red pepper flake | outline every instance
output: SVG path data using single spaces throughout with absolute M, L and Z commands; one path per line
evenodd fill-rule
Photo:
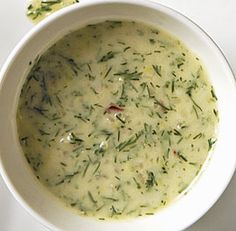
M 109 113 L 115 112 L 119 112 L 124 111 L 124 109 L 116 105 L 111 103 L 109 107 L 105 110 L 104 114 Z

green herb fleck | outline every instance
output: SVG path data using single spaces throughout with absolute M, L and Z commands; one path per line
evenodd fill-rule
M 156 182 L 154 173 L 150 171 L 147 171 L 147 175 L 148 175 L 147 179 L 145 183 L 147 189 L 151 189 L 154 185 L 157 185 L 157 182 Z
M 216 100 L 218 100 L 215 94 L 213 87 L 211 87 L 211 93 L 212 97 Z
M 212 138 L 208 139 L 208 151 L 210 151 L 215 143 L 216 143 L 216 139 L 215 138 Z
M 137 181 L 135 177 L 133 177 L 133 179 L 138 189 L 142 188 L 141 187 L 141 186 Z
M 72 132 L 73 133 L 69 133 L 68 139 L 69 137 L 69 142 L 72 144 L 80 143 L 84 141 L 78 137 Z
M 141 136 L 143 135 L 143 131 L 141 131 L 137 133 L 129 138 L 128 140 L 121 143 L 116 147 L 119 151 L 121 151 L 128 147 L 129 146 L 130 146 L 136 143 Z
M 89 190 L 88 192 L 88 196 L 91 201 L 92 201 L 96 206 L 97 202 L 94 198 L 91 192 Z
M 99 61 L 100 62 L 105 62 L 113 58 L 114 58 L 115 54 L 113 51 L 108 51 L 110 52 L 106 52 L 108 53 L 103 56 L 102 57 Z
M 161 73 L 161 66 L 156 65 L 152 65 L 153 68 L 157 75 L 161 77 L 162 76 Z

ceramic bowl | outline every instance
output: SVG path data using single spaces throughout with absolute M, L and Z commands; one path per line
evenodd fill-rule
M 202 216 L 216 201 L 226 188 L 234 172 L 236 164 L 235 146 L 236 116 L 236 95 L 235 80 L 229 65 L 221 51 L 208 35 L 193 22 L 189 19 L 174 10 L 153 2 L 145 0 L 136 1 L 128 0 L 104 1 L 88 0 L 64 9 L 50 16 L 31 30 L 21 41 L 12 52 L 2 69 L 0 75 L 1 80 L 0 87 L 0 126 L 1 130 L 0 149 L 0 167 L 2 175 L 11 192 L 24 208 L 44 225 L 53 230 L 80 231 L 140 231 L 147 230 L 151 231 L 182 230 L 189 226 Z M 191 50 L 197 54 L 205 65 L 218 98 L 218 106 L 220 119 L 218 133 L 218 140 L 214 150 L 209 156 L 199 176 L 184 195 L 177 199 L 167 207 L 159 211 L 155 215 L 128 220 L 102 222 L 91 218 L 81 217 L 64 208 L 35 178 L 28 165 L 19 145 L 16 129 L 16 113 L 17 103 L 22 85 L 29 70 L 29 63 L 65 34 L 89 24 L 111 19 L 140 21 L 160 27 L 177 37 Z

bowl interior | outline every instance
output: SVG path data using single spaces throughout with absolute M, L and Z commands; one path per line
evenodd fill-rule
M 45 225 L 51 228 L 62 230 L 114 230 L 156 230 L 156 226 L 161 230 L 182 230 L 194 222 L 208 210 L 218 198 L 227 185 L 234 171 L 236 163 L 236 157 L 233 152 L 233 133 L 236 129 L 236 110 L 233 106 L 236 101 L 235 81 L 232 73 L 225 59 L 222 54 L 210 38 L 192 22 L 176 12 L 160 5 L 146 1 L 133 2 L 133 1 L 122 0 L 105 2 L 99 1 L 88 1 L 62 10 L 38 25 L 22 40 L 12 53 L 1 71 L 0 108 L 1 106 L 0 123 L 2 134 L 0 144 L 1 172 L 9 188 L 15 196 L 28 211 L 35 216 Z M 205 65 L 218 98 L 218 106 L 220 119 L 217 144 L 204 170 L 189 192 L 166 208 L 156 213 L 156 215 L 132 220 L 127 220 L 116 222 L 101 222 L 88 218 L 80 217 L 63 208 L 51 194 L 47 192 L 41 184 L 36 180 L 31 171 L 20 148 L 16 131 L 16 124 L 15 117 L 19 93 L 29 68 L 29 62 L 34 60 L 36 56 L 44 51 L 65 34 L 89 24 L 110 19 L 141 21 L 164 29 L 184 42 L 189 49 L 196 53 Z

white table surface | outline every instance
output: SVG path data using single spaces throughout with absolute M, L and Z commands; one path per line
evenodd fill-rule
M 236 73 L 236 0 L 155 0 L 161 3 L 177 10 L 190 18 L 202 27 L 216 42 L 221 48 L 232 66 L 234 73 Z M 26 32 L 30 30 L 34 26 L 25 16 L 25 12 L 27 0 L 0 0 L 0 67 L 1 67 L 9 53 Z M 196 223 L 186 230 L 191 231 L 232 231 L 236 230 L 236 176 L 234 176 L 230 184 L 224 193 L 218 201 L 209 211 L 209 212 Z M 0 231 L 46 231 L 45 227 L 40 224 L 20 206 L 10 193 L 0 175 Z

